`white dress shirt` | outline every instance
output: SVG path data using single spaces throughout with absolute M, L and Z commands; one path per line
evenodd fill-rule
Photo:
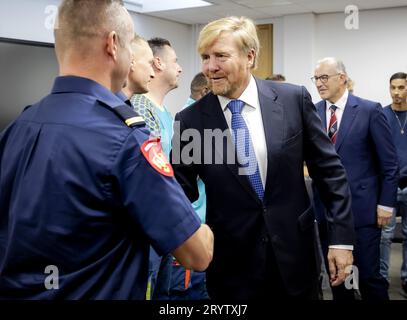
M 344 93 L 340 99 L 335 103 L 334 104 L 330 102 L 326 99 L 326 127 L 328 131 L 331 116 L 331 112 L 330 108 L 333 104 L 337 107 L 335 113 L 337 120 L 337 124 L 338 134 L 341 122 L 342 117 L 345 109 L 349 94 L 348 90 L 346 89 Z
M 252 143 L 258 164 L 263 187 L 265 188 L 267 169 L 267 148 L 262 117 L 258 95 L 257 85 L 253 76 L 251 76 L 249 84 L 238 99 L 245 103 L 241 113 L 250 133 Z M 227 105 L 232 99 L 217 95 L 229 128 L 231 128 L 231 122 L 232 114 Z

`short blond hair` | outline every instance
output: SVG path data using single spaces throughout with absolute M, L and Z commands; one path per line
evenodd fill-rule
M 134 34 L 134 38 L 132 39 L 131 44 L 132 48 L 134 48 L 144 43 L 148 45 L 148 43 L 146 39 L 137 34 Z
M 56 49 L 62 48 L 62 50 L 74 46 L 90 46 L 89 41 L 95 37 L 107 35 L 111 31 L 116 31 L 119 37 L 119 43 L 123 46 L 122 38 L 128 30 L 128 26 L 126 22 L 123 18 L 123 11 L 124 5 L 122 0 L 63 0 L 59 7 L 58 18 L 54 31 Z
M 202 29 L 199 35 L 197 47 L 199 53 L 202 54 L 207 48 L 211 46 L 218 37 L 223 33 L 230 33 L 233 35 L 236 42 L 241 51 L 245 53 L 249 53 L 253 49 L 255 53 L 254 63 L 253 64 L 252 69 L 256 68 L 257 64 L 257 58 L 259 54 L 259 49 L 260 47 L 256 27 L 253 21 L 249 18 L 243 17 L 230 16 L 210 22 Z

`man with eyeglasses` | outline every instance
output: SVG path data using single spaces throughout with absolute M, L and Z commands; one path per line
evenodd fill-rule
M 362 300 L 388 300 L 388 282 L 380 275 L 380 244 L 381 228 L 388 224 L 396 203 L 398 176 L 398 164 L 396 151 L 389 126 L 380 104 L 357 97 L 348 92 L 347 85 L 348 78 L 344 64 L 335 58 L 325 58 L 317 62 L 313 79 L 322 100 L 316 106 L 324 127 L 342 161 L 346 171 L 352 195 L 352 207 L 356 237 L 356 244 L 353 249 L 355 269 L 352 285 L 343 285 L 336 287 L 332 287 L 333 298 L 339 300 L 352 300 L 356 297 L 354 289 L 359 289 Z M 326 238 L 327 231 L 324 215 L 325 208 L 315 190 L 315 202 L 316 214 L 320 229 L 320 233 L 323 250 L 327 251 Z

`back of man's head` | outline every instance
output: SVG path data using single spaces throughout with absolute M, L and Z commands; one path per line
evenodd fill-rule
M 132 19 L 120 0 L 63 0 L 60 6 L 58 17 L 54 32 L 56 53 L 60 67 L 60 75 L 72 75 L 84 77 L 95 81 L 115 92 L 119 91 L 122 87 L 129 70 L 131 62 L 131 49 L 130 44 L 134 34 L 134 28 Z
M 190 86 L 191 96 L 192 99 L 197 100 L 199 99 L 208 92 L 208 83 L 207 79 L 204 74 L 201 72 L 197 74 L 196 74 L 192 81 Z
M 89 52 L 91 54 L 93 47 L 94 40 L 105 37 L 112 31 L 116 31 L 119 37 L 119 43 L 121 38 L 128 30 L 128 25 L 127 20 L 123 19 L 125 12 L 122 0 L 64 0 L 61 4 L 59 8 L 58 18 L 54 29 L 55 43 L 55 48 L 59 59 L 67 50 L 79 50 L 83 53 Z

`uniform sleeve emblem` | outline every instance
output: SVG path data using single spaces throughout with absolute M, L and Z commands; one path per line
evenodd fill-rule
M 154 137 L 156 138 L 151 138 L 145 141 L 141 147 L 142 153 L 151 166 L 157 171 L 161 174 L 166 176 L 173 177 L 174 173 L 173 169 L 167 158 L 163 152 L 159 137 Z

